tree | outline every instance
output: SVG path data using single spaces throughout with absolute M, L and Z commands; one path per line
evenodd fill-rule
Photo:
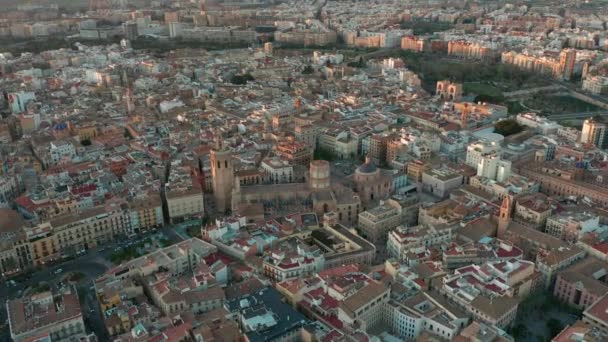
M 551 336 L 552 337 L 557 335 L 563 328 L 563 327 L 560 321 L 556 319 L 552 318 L 550 319 L 549 319 L 547 323 L 547 327 L 549 331 L 549 336 Z
M 133 138 L 129 129 L 125 128 L 124 134 L 123 134 L 125 138 L 129 139 L 129 140 Z
M 249 73 L 245 73 L 247 74 L 239 75 L 234 75 L 231 79 L 231 83 L 237 85 L 243 85 L 250 81 L 254 81 L 254 77 Z
M 523 129 L 523 127 L 517 123 L 518 122 L 512 119 L 506 119 L 508 120 L 503 120 L 496 123 L 494 132 L 500 134 L 504 136 L 507 136 L 521 132 Z
M 358 61 L 354 61 L 347 64 L 349 67 L 360 68 L 365 68 L 366 66 L 366 64 L 362 57 L 359 57 Z
M 301 73 L 304 75 L 307 75 L 315 73 L 314 72 L 314 68 L 310 65 L 306 65 L 308 66 L 305 66 Z
M 315 149 L 313 157 L 317 160 L 323 160 L 330 161 L 330 162 L 336 159 L 333 153 L 324 149 L 320 148 L 316 148 L 318 149 Z

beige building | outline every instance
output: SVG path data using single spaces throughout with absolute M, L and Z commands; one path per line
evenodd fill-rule
M 552 214 L 551 205 L 548 197 L 540 193 L 531 193 L 517 198 L 515 207 L 514 220 L 517 222 L 528 225 L 540 230 L 544 227 L 547 219 Z
M 108 204 L 110 205 L 96 207 L 82 212 L 68 214 L 52 219 L 49 223 L 57 242 L 58 250 L 62 252 L 73 252 L 94 247 L 117 238 L 122 235 L 129 235 L 132 231 L 129 219 L 126 204 Z M 42 228 L 43 224 L 38 227 Z
M 203 190 L 196 188 L 185 190 L 167 190 L 166 197 L 169 219 L 171 222 L 175 222 L 176 220 L 185 219 L 189 217 L 193 217 L 199 215 L 203 215 L 204 207 Z
M 360 213 L 358 216 L 358 227 L 366 239 L 375 244 L 382 244 L 386 242 L 387 234 L 401 223 L 402 215 L 402 209 L 398 202 L 390 199 L 385 202 L 381 202 L 378 206 Z
M 360 324 L 363 330 L 368 331 L 372 330 L 377 327 L 383 322 L 384 317 L 384 308 L 390 297 L 390 288 L 383 283 L 372 280 L 354 294 L 341 301 L 338 308 L 338 318 L 347 324 L 351 325 L 356 322 Z
M 82 337 L 86 335 L 86 330 L 76 289 L 72 287 L 68 287 L 58 293 L 44 292 L 21 298 L 7 301 L 6 306 L 8 317 L 8 325 L 10 329 L 11 337 L 13 341 L 18 342 L 32 341 L 38 338 L 46 336 L 53 340 L 77 341 Z
M 608 144 L 608 129 L 605 123 L 599 122 L 592 118 L 584 121 L 582 129 L 580 141 L 581 143 L 593 145 L 599 148 L 605 148 Z
M 149 194 L 148 196 L 128 202 L 130 219 L 133 232 L 138 233 L 162 226 L 164 224 L 161 199 L 159 194 Z
M 433 169 L 425 171 L 422 176 L 423 190 L 438 197 L 443 198 L 447 197 L 450 191 L 456 189 L 464 184 L 464 178 L 461 172 L 446 168 L 441 169 Z
M 414 249 L 421 247 L 428 247 L 448 243 L 452 240 L 452 228 L 446 225 L 419 225 L 421 226 L 409 227 L 399 227 L 389 232 L 387 244 L 386 244 L 388 255 L 402 261 L 407 259 L 407 254 Z

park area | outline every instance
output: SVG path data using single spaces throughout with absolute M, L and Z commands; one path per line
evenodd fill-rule
M 537 342 L 548 342 L 567 326 L 572 324 L 581 317 L 581 310 L 576 309 L 558 301 L 555 297 L 545 291 L 539 291 L 529 295 L 519 306 L 516 320 L 512 328 L 508 332 L 513 336 L 516 341 Z

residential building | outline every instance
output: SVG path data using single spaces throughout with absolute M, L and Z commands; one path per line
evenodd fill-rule
M 494 142 L 485 142 L 481 141 L 476 143 L 471 144 L 467 147 L 466 158 L 466 164 L 477 169 L 478 166 L 482 160 L 483 157 L 494 154 L 500 151 L 500 147 Z
M 553 295 L 563 302 L 575 307 L 585 309 L 589 307 L 608 291 L 608 264 L 592 257 L 588 257 L 561 271 L 557 275 Z
M 604 339 L 608 338 L 608 293 L 598 298 L 598 299 L 583 311 L 583 322 L 588 324 L 593 331 L 599 336 Z
M 382 244 L 386 241 L 388 233 L 393 229 L 402 223 L 402 209 L 398 202 L 388 198 L 387 202 L 381 201 L 379 205 L 371 209 L 361 212 L 358 216 L 358 227 L 359 229 L 367 240 L 375 244 Z
M 319 247 L 315 245 L 311 246 L 299 241 L 291 241 L 287 240 L 277 247 L 266 252 L 263 263 L 264 274 L 273 281 L 279 282 L 291 278 L 297 278 L 311 276 L 323 270 L 325 266 L 325 259 L 324 255 Z M 295 250 L 293 245 L 295 243 Z
M 275 340 L 286 341 L 299 341 L 302 328 L 310 321 L 300 313 L 294 309 L 288 304 L 283 302 L 280 293 L 271 287 L 266 287 L 259 291 L 248 295 L 243 295 L 226 302 L 224 306 L 228 313 L 228 317 L 238 322 L 241 330 L 244 334 L 247 340 L 253 342 L 259 342 Z
M 503 328 L 510 326 L 515 319 L 519 300 L 513 298 L 519 296 L 524 297 L 539 286 L 542 286 L 540 274 L 535 269 L 534 262 L 513 259 L 508 261 L 497 261 L 487 262 L 481 265 L 470 265 L 455 270 L 454 275 L 444 278 L 441 290 L 449 299 L 464 309 L 476 319 L 487 324 L 494 325 Z
M 204 201 L 202 189 L 194 187 L 195 188 L 183 189 L 167 189 L 165 195 L 167 207 L 167 212 L 169 219 L 172 223 L 182 220 L 194 217 L 201 217 L 204 212 Z
M 555 214 L 547 218 L 545 229 L 546 233 L 566 241 L 575 243 L 586 234 L 600 229 L 600 218 L 597 214 L 590 212 L 567 211 L 557 214 Z
M 400 226 L 388 233 L 388 240 L 386 246 L 388 255 L 402 261 L 406 261 L 409 254 L 421 247 L 430 247 L 449 243 L 452 238 L 452 227 L 445 225 L 418 225 L 420 226 L 408 227 Z
M 608 130 L 606 124 L 602 122 L 599 122 L 591 117 L 590 119 L 586 119 L 583 123 L 582 131 L 580 139 L 581 143 L 593 145 L 601 149 L 608 147 Z
M 458 333 L 469 321 L 469 316 L 459 308 L 448 302 L 439 294 L 435 292 L 420 291 L 415 295 L 402 300 L 392 299 L 387 303 L 387 322 L 390 327 L 392 333 L 404 340 L 414 340 L 418 338 L 422 332 L 429 332 L 445 340 L 453 340 Z
M 516 201 L 514 215 L 514 219 L 520 223 L 541 230 L 545 225 L 547 218 L 551 215 L 552 209 L 549 199 L 544 195 L 540 193 L 533 193 L 521 196 Z
M 422 180 L 423 190 L 431 194 L 440 198 L 445 198 L 449 196 L 450 191 L 458 188 L 464 184 L 464 178 L 462 173 L 456 170 L 447 168 L 442 168 L 440 169 L 433 169 L 425 171 L 422 176 Z
M 57 292 L 48 291 L 25 296 L 18 299 L 8 300 L 6 304 L 8 323 L 12 340 L 18 342 L 44 339 L 53 340 L 77 340 L 81 337 L 86 336 L 86 332 L 77 292 L 74 287 L 68 286 Z
M 520 260 L 523 256 L 523 251 L 519 248 L 510 242 L 488 237 L 483 239 L 478 242 L 470 242 L 466 244 L 453 246 L 448 249 L 443 251 L 442 256 L 443 263 L 446 268 L 451 269 L 457 268 L 473 264 L 481 264 L 490 261 Z

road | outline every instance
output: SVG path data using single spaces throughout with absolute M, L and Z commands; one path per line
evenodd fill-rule
M 8 299 L 13 299 L 19 297 L 23 291 L 41 284 L 46 283 L 53 288 L 57 288 L 62 278 L 67 274 L 71 272 L 81 272 L 86 276 L 84 282 L 87 288 L 91 286 L 94 279 L 101 275 L 108 269 L 110 265 L 99 252 L 94 251 L 75 259 L 69 260 L 29 274 L 27 279 L 9 287 L 6 281 L 0 281 L 0 301 L 4 306 L 0 311 L 0 321 L 7 322 L 7 314 L 5 304 Z M 99 311 L 95 313 L 83 310 L 83 314 L 87 320 L 98 322 L 93 330 L 97 334 L 104 334 L 103 321 Z M 0 333 L 0 341 L 10 341 L 8 325 Z M 56 273 L 59 268 L 63 271 L 60 273 Z M 99 324 L 101 321 L 101 331 Z
M 551 115 L 547 116 L 548 119 L 555 121 L 569 120 L 580 119 L 586 119 L 590 117 L 597 116 L 607 117 L 608 119 L 608 111 L 598 111 L 596 112 L 585 112 L 571 113 Z
M 126 239 L 102 246 L 100 250 L 92 249 L 85 254 L 72 259 L 57 263 L 29 273 L 14 286 L 10 286 L 6 280 L 0 280 L 0 301 L 3 306 L 0 310 L 0 322 L 7 322 L 7 314 L 5 305 L 7 300 L 18 298 L 27 290 L 45 283 L 56 290 L 67 274 L 76 272 L 84 274 L 85 278 L 77 285 L 86 289 L 86 295 L 81 300 L 81 307 L 86 326 L 98 336 L 101 342 L 107 339 L 106 332 L 101 311 L 94 294 L 90 289 L 94 280 L 100 276 L 113 266 L 108 260 L 109 256 L 115 249 L 123 247 L 131 241 Z M 184 232 L 178 232 L 173 226 L 167 226 L 159 230 L 171 243 L 179 242 L 188 238 Z M 0 331 L 0 341 L 10 341 L 10 334 L 8 325 Z M 139 236 L 140 241 L 148 236 Z

